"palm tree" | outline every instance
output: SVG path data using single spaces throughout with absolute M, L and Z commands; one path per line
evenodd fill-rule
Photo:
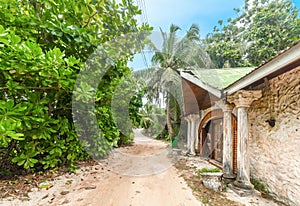
M 198 25 L 194 24 L 191 26 L 184 37 L 180 39 L 176 34 L 181 28 L 173 24 L 171 24 L 168 34 L 161 29 L 160 30 L 163 42 L 161 50 L 155 48 L 155 52 L 152 58 L 153 67 L 146 70 L 137 72 L 137 76 L 144 76 L 150 77 L 148 95 L 158 99 L 160 93 L 165 94 L 167 117 L 167 126 L 170 137 L 174 139 L 174 130 L 172 124 L 172 118 L 174 122 L 179 119 L 180 111 L 179 111 L 183 104 L 182 97 L 180 93 L 181 89 L 181 79 L 178 71 L 183 68 L 194 67 L 212 67 L 209 60 L 210 59 L 204 50 L 201 46 L 200 41 L 199 29 Z

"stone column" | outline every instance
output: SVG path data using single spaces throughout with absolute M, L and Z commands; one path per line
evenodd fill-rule
M 199 127 L 201 120 L 201 114 L 196 114 L 197 116 L 196 115 L 195 128 L 195 149 L 197 148 L 198 150 L 199 138 Z M 200 152 L 199 150 L 198 152 Z
M 233 148 L 232 150 L 233 142 L 232 119 L 232 111 L 234 107 L 233 105 L 223 100 L 219 100 L 221 101 L 216 102 L 216 106 L 217 106 L 222 109 L 224 114 L 223 119 L 223 177 L 229 179 L 234 179 L 235 177 L 234 173 L 233 172 Z
M 189 150 L 189 154 L 194 156 L 195 154 L 195 119 L 194 115 L 191 115 L 191 132 Z
M 244 189 L 248 189 L 252 190 L 254 188 L 250 181 L 250 164 L 248 146 L 249 134 L 249 130 L 248 115 L 247 111 L 253 101 L 259 99 L 262 95 L 261 91 L 251 91 L 241 90 L 230 96 L 226 99 L 231 103 L 234 103 L 237 108 L 238 128 L 238 137 L 237 160 L 237 177 L 234 185 L 240 188 Z
M 192 114 L 190 115 L 191 127 L 191 135 L 189 149 L 189 154 L 191 155 L 195 155 L 195 150 L 196 142 L 198 138 L 198 130 L 200 119 L 200 115 L 198 114 Z
M 186 115 L 185 120 L 186 120 L 188 124 L 187 139 L 187 153 L 190 155 L 195 155 L 195 148 L 196 138 L 198 138 L 198 131 L 197 129 L 199 125 L 200 119 L 200 118 L 199 114 L 191 114 L 187 116 Z
M 190 116 L 185 116 L 184 118 L 187 122 L 187 142 L 186 149 L 187 147 L 187 152 L 189 152 L 190 143 L 191 137 L 191 121 Z

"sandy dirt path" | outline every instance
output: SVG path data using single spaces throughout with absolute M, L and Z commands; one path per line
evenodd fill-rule
M 165 143 L 148 138 L 143 135 L 140 130 L 135 130 L 135 142 L 133 146 L 122 148 L 119 149 L 112 154 L 108 160 L 107 165 L 110 171 L 108 177 L 96 184 L 97 190 L 91 191 L 82 202 L 81 205 L 96 205 L 119 206 L 194 206 L 201 205 L 192 194 L 192 191 L 187 186 L 183 179 L 179 177 L 176 170 L 172 165 L 172 159 L 169 158 L 170 152 L 169 146 Z
M 11 201 L 7 200 L 0 202 L 0 205 L 61 205 L 84 206 L 88 205 L 97 206 L 197 206 L 202 204 L 193 196 L 191 189 L 187 185 L 183 179 L 179 177 L 177 171 L 173 166 L 174 158 L 170 158 L 171 151 L 170 147 L 166 143 L 148 138 L 143 135 L 140 130 L 135 130 L 135 142 L 133 146 L 119 148 L 112 152 L 111 156 L 107 159 L 94 166 L 83 167 L 75 174 L 69 174 L 62 176 L 51 182 L 43 183 L 51 186 L 48 190 L 44 189 L 34 190 L 29 195 L 30 201 L 21 201 L 15 199 Z

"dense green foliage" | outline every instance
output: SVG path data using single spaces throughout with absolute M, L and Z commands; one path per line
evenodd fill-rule
M 158 139 L 165 139 L 168 137 L 168 133 L 165 127 L 166 117 L 166 110 L 163 108 L 158 108 L 156 105 L 152 104 L 146 103 L 140 111 L 139 113 L 140 117 L 140 126 L 144 128 L 146 132 L 149 136 L 153 136 Z
M 36 1 L 2 0 L 0 4 L 0 134 L 0 168 L 12 162 L 27 169 L 45 169 L 54 167 L 58 165 L 72 165 L 76 160 L 89 157 L 80 141 L 74 127 L 72 112 L 72 96 L 75 82 L 79 72 L 83 70 L 85 62 L 98 46 L 107 42 L 119 35 L 140 30 L 150 30 L 147 24 L 138 29 L 134 16 L 140 13 L 137 7 L 132 5 L 132 1 L 123 1 L 119 4 L 106 0 L 42 0 Z M 101 154 L 105 154 L 110 146 L 115 145 L 121 140 L 121 135 L 112 118 L 111 111 L 111 101 L 114 90 L 124 75 L 130 75 L 131 71 L 126 65 L 126 61 L 131 55 L 130 51 L 115 55 L 114 63 L 104 75 L 96 89 L 96 113 L 98 124 L 103 133 L 97 134 L 98 138 L 106 140 L 99 143 L 103 150 Z M 77 88 L 77 99 L 83 103 L 88 97 L 91 87 L 87 84 Z M 96 136 L 94 143 L 99 142 Z M 88 132 L 86 128 L 78 128 Z
M 300 20 L 298 16 L 298 11 L 290 0 L 258 0 L 252 1 L 246 0 L 244 9 L 241 12 L 239 9 L 235 9 L 238 16 L 234 19 L 228 19 L 227 25 L 223 26 L 223 21 L 219 20 L 219 28 L 215 27 L 214 32 L 208 35 L 204 41 L 207 46 L 207 50 L 211 57 L 213 62 L 217 68 L 230 67 L 255 66 L 259 65 L 267 61 L 271 58 L 278 54 L 278 52 L 285 49 L 300 40 Z
M 134 127 L 136 128 L 140 127 L 140 124 L 142 120 L 142 118 L 140 114 L 140 110 L 142 109 L 143 105 L 142 98 L 144 97 L 145 93 L 145 89 L 143 85 L 142 84 L 138 84 L 136 90 L 137 88 L 137 93 L 136 91 L 135 96 L 133 96 L 130 102 L 129 109 L 129 114 L 131 121 L 132 122 Z

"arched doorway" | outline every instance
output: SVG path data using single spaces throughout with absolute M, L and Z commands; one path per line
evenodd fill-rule
M 201 151 L 201 155 L 208 158 L 213 160 L 219 163 L 219 165 L 222 165 L 223 159 L 223 111 L 220 109 L 216 109 L 207 113 L 201 121 L 198 132 L 199 132 L 198 138 L 198 151 Z M 236 118 L 232 113 L 232 118 L 233 148 L 233 170 L 236 174 L 237 164 L 237 122 Z

